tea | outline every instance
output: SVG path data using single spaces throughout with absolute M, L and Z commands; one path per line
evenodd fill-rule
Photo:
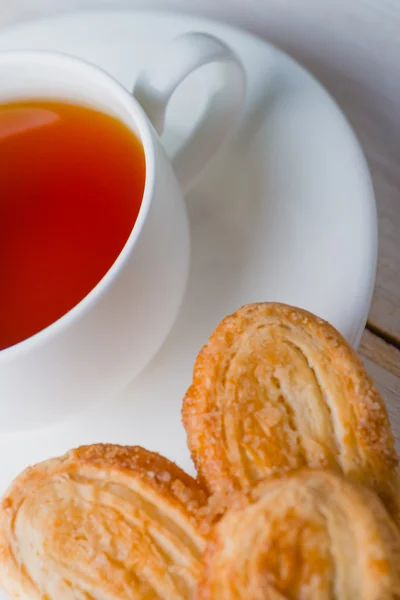
M 0 105 L 0 350 L 11 346 L 31 336 L 54 322 L 81 301 L 103 277 L 120 253 L 132 230 L 140 209 L 145 183 L 145 158 L 141 143 L 123 123 L 112 117 L 92 109 L 60 102 L 28 101 Z

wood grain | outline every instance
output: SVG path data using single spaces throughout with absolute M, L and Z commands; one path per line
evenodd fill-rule
M 378 267 L 376 285 L 369 320 L 370 326 L 392 339 L 392 343 L 400 345 L 400 174 L 396 165 L 389 165 L 386 170 L 374 170 L 374 180 L 377 198 L 377 204 L 379 219 L 379 250 Z
M 376 383 L 380 391 L 386 402 L 392 425 L 394 435 L 396 439 L 398 452 L 400 453 L 400 351 L 366 329 L 361 342 L 360 351 L 363 359 L 369 373 Z
M 374 362 L 380 367 L 392 373 L 400 381 L 400 351 L 392 345 L 386 342 L 378 336 L 366 329 L 362 338 L 360 346 L 360 352 L 364 358 Z

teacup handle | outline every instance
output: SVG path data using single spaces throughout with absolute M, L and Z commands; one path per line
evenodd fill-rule
M 208 34 L 194 32 L 180 35 L 164 46 L 154 61 L 140 73 L 134 88 L 134 95 L 143 108 L 158 134 L 162 134 L 164 129 L 165 115 L 169 100 L 180 83 L 193 71 L 206 64 L 219 63 L 225 65 L 224 85 L 207 109 L 206 114 L 192 136 L 185 142 L 171 162 L 183 191 L 187 191 L 195 179 L 224 141 L 235 122 L 244 99 L 245 77 L 243 66 L 231 49 L 220 40 Z

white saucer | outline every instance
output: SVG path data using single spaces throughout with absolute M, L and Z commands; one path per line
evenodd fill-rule
M 377 244 L 375 205 L 370 180 L 361 151 L 347 123 L 330 97 L 310 75 L 291 59 L 263 41 L 236 29 L 201 19 L 157 12 L 103 11 L 67 15 L 22 25 L 0 33 L 0 50 L 16 48 L 52 49 L 76 55 L 102 66 L 131 90 L 141 64 L 166 40 L 183 31 L 200 30 L 217 34 L 235 49 L 243 61 L 248 74 L 248 96 L 243 121 L 231 144 L 211 166 L 187 198 L 192 234 L 192 267 L 186 298 L 176 325 L 158 355 L 122 396 L 102 406 L 95 406 L 67 422 L 39 432 L 3 435 L 0 439 L 0 493 L 18 471 L 28 464 L 58 454 L 75 445 L 100 441 L 140 444 L 163 453 L 190 471 L 192 467 L 180 418 L 181 399 L 190 381 L 193 361 L 200 347 L 223 316 L 250 301 L 279 300 L 306 308 L 331 321 L 356 346 L 365 323 L 374 281 Z M 169 148 L 191 125 L 194 107 L 202 105 L 205 95 L 204 73 L 198 73 L 178 92 L 169 115 L 172 134 L 168 138 Z

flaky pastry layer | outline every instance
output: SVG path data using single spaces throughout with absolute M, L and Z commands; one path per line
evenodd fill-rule
M 195 600 L 398 600 L 400 596 L 400 533 L 381 502 L 372 491 L 331 472 L 307 469 L 265 480 L 257 485 L 247 494 L 243 493 L 215 526 L 204 557 L 204 571 L 195 596 Z
M 340 334 L 326 322 L 303 310 L 276 303 L 260 303 L 246 306 L 223 320 L 199 354 L 195 364 L 192 384 L 184 398 L 183 419 L 190 449 L 201 479 L 223 506 L 235 490 L 245 489 L 256 481 L 273 474 L 307 466 L 313 468 L 330 468 L 368 486 L 376 491 L 400 524 L 400 503 L 398 461 L 394 448 L 394 441 L 384 403 L 358 356 Z
M 62 457 L 47 461 L 28 469 L 15 480 L 2 501 L 0 512 L 0 583 L 12 598 L 23 600 L 111 600 L 189 599 L 199 574 L 200 560 L 205 543 L 201 528 L 201 513 L 206 500 L 203 491 L 195 481 L 167 459 L 138 447 L 125 447 L 98 444 L 72 450 Z

